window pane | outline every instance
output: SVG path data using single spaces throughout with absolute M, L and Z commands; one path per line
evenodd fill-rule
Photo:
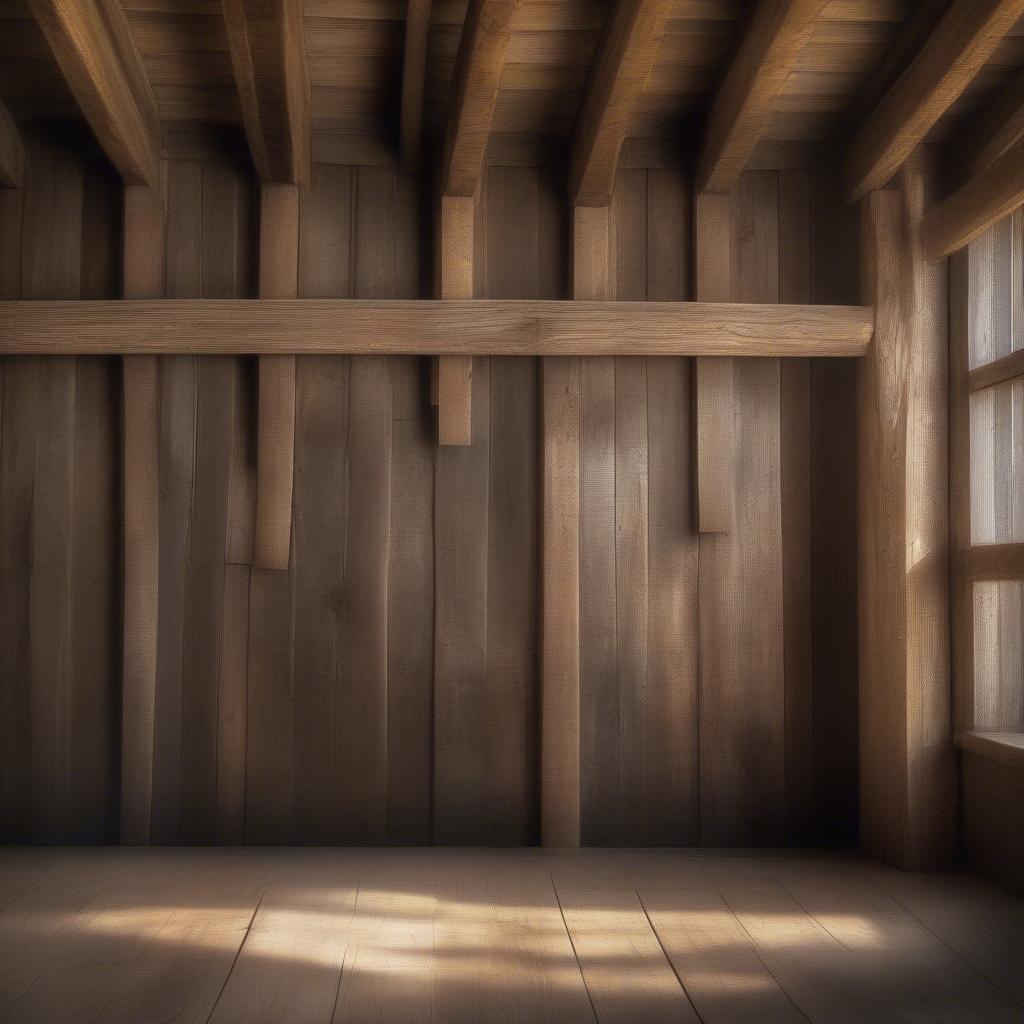
M 971 243 L 969 252 L 970 294 L 970 364 L 972 368 L 1002 357 L 1024 346 L 1024 268 L 1021 263 L 1024 252 L 1024 210 L 1018 210 Z
M 1024 729 L 1024 651 L 1022 647 L 1022 615 L 1024 611 L 1024 582 L 978 582 L 974 588 L 974 649 L 975 671 L 974 728 L 981 730 L 1014 731 Z
M 1017 380 L 972 394 L 970 402 L 971 434 L 971 510 L 972 544 L 1016 542 L 1024 541 L 1024 380 Z

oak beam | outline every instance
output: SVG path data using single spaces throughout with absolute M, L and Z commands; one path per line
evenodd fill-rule
M 927 212 L 922 223 L 922 240 L 928 258 L 937 259 L 957 251 L 1024 204 L 1024 138 L 1020 140 L 956 191 Z
M 402 166 L 408 169 L 417 169 L 420 165 L 423 137 L 423 117 L 427 53 L 431 8 L 431 0 L 407 0 L 400 111 L 400 157 Z
M 828 0 L 760 0 L 736 54 L 711 106 L 698 161 L 695 180 L 697 192 L 731 190 L 743 171 L 774 109 L 775 102 L 795 66 Z
M 935 186 L 932 171 L 916 156 L 901 170 L 895 189 L 874 191 L 862 202 L 862 286 L 866 298 L 876 304 L 876 340 L 858 369 L 858 545 L 861 845 L 868 853 L 907 870 L 936 869 L 952 862 L 955 836 L 955 777 L 952 749 L 949 630 L 949 535 L 947 417 L 947 306 L 945 266 L 927 262 L 918 239 L 920 219 Z
M 0 188 L 23 188 L 25 169 L 25 156 L 21 137 L 17 127 L 6 106 L 0 101 Z
M 1024 544 L 1020 543 L 991 544 L 975 545 L 966 550 L 967 575 L 971 582 L 990 581 L 1024 581 Z
M 451 100 L 444 146 L 440 194 L 448 196 L 472 196 L 476 190 L 492 125 L 514 17 L 522 0 L 470 0 L 462 32 L 451 88 Z
M 266 182 L 304 184 L 309 181 L 311 156 L 311 126 L 310 95 L 304 41 L 302 0 L 221 0 L 234 74 L 252 159 L 260 179 Z
M 847 188 L 851 199 L 857 199 L 886 183 L 963 91 L 987 61 L 1003 37 L 1024 13 L 1024 0 L 954 0 L 914 59 L 873 110 L 855 137 L 848 151 L 845 170 Z
M 284 571 L 289 563 L 294 463 L 295 387 L 295 355 L 286 353 L 260 356 L 258 372 L 259 400 L 258 420 L 257 487 L 253 561 L 256 567 Z M 298 186 L 286 184 L 264 184 L 261 192 L 259 292 L 263 299 L 295 299 L 298 287 L 298 233 L 299 209 Z
M 123 359 L 123 627 L 122 668 L 120 839 L 123 844 L 146 844 L 150 840 L 157 664 L 159 562 L 159 362 L 153 355 L 130 355 Z M 166 211 L 162 188 L 128 185 L 124 194 L 123 249 L 123 288 L 127 299 L 153 299 L 164 295 Z
M 697 523 L 699 533 L 724 533 L 732 529 L 734 516 L 735 447 L 734 426 L 734 366 L 731 358 L 698 357 L 694 364 L 695 454 L 694 490 Z M 729 195 L 705 192 L 694 197 L 693 231 L 694 235 L 693 291 L 697 300 L 726 303 L 729 297 L 731 269 L 730 243 L 731 229 Z
M 304 299 L 300 300 L 177 299 L 158 300 L 0 301 L 0 355 L 95 354 L 243 354 L 266 355 L 357 354 L 412 355 L 592 355 L 821 357 L 866 355 L 872 344 L 874 313 L 870 307 L 734 303 L 511 300 L 469 300 L 465 301 Z
M 597 206 L 610 204 L 620 150 L 630 127 L 630 118 L 656 60 L 671 0 L 618 0 L 609 16 L 597 55 L 591 69 L 575 125 L 569 173 L 569 195 L 577 206 Z
M 119 0 L 29 0 L 29 5 L 68 84 L 99 143 L 126 183 L 156 186 L 160 171 L 160 131 L 155 100 Z

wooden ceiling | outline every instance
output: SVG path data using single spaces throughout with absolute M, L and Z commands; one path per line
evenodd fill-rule
M 777 99 L 759 145 L 761 152 L 820 147 L 859 122 L 913 54 L 949 4 L 936 0 L 828 0 Z M 397 141 L 406 13 L 406 0 L 305 0 L 304 23 L 314 134 L 378 134 Z M 570 135 L 610 5 L 602 0 L 524 0 L 515 16 L 494 116 L 494 133 L 521 136 L 565 138 Z M 220 0 L 122 0 L 154 94 L 163 129 L 200 124 L 241 125 L 241 115 Z M 653 70 L 630 116 L 628 134 L 634 137 L 680 138 L 706 110 L 749 14 L 743 0 L 672 0 Z M 25 0 L 0 0 L 0 96 L 18 121 L 80 117 L 79 109 Z M 431 8 L 424 95 L 424 121 L 428 130 L 440 131 L 447 121 L 450 89 L 466 6 L 461 0 L 435 0 Z M 986 102 L 999 94 L 1024 63 L 1024 24 L 1018 23 L 997 47 L 982 70 L 932 131 L 944 141 L 957 136 Z

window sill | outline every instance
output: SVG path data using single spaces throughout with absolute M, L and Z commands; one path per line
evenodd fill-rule
M 960 735 L 958 744 L 961 749 L 982 756 L 1016 770 L 1024 772 L 1024 732 L 984 732 L 970 731 Z

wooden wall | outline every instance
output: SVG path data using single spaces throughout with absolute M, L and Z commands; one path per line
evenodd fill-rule
M 1020 812 L 1024 805 L 1024 772 L 1017 767 L 1002 763 L 982 754 L 964 750 L 961 754 L 961 821 L 965 856 L 968 864 L 1019 894 L 1024 894 L 1024 815 Z
M 532 844 L 538 837 L 538 508 L 537 361 L 524 358 L 476 361 L 472 445 L 437 449 L 425 361 L 402 358 L 305 358 L 298 361 L 292 564 L 286 574 L 252 569 L 255 368 L 251 360 L 180 357 L 161 360 L 159 625 L 152 842 Z M 857 814 L 857 716 L 854 380 L 849 362 L 737 361 L 737 530 L 698 538 L 693 529 L 691 364 L 686 360 L 584 360 L 581 468 L 582 839 L 586 844 L 732 844 L 854 840 Z M 0 492 L 3 838 L 63 842 L 116 836 L 119 669 L 119 375 L 116 360 L 4 360 Z M 318 165 L 300 213 L 300 296 L 428 296 L 430 213 L 417 185 L 391 167 Z M 733 299 L 856 302 L 856 224 L 824 185 L 834 174 L 792 170 L 748 172 L 732 198 Z M 34 139 L 22 232 L 11 199 L 0 199 L 0 285 L 6 295 L 77 297 L 115 292 L 119 193 L 99 165 Z M 198 156 L 168 163 L 168 296 L 255 296 L 255 190 L 243 165 Z M 565 297 L 567 293 L 568 211 L 553 171 L 496 165 L 486 173 L 476 240 L 479 297 Z M 670 299 L 688 296 L 688 184 L 679 169 L 624 169 L 615 199 L 615 274 L 619 299 Z

